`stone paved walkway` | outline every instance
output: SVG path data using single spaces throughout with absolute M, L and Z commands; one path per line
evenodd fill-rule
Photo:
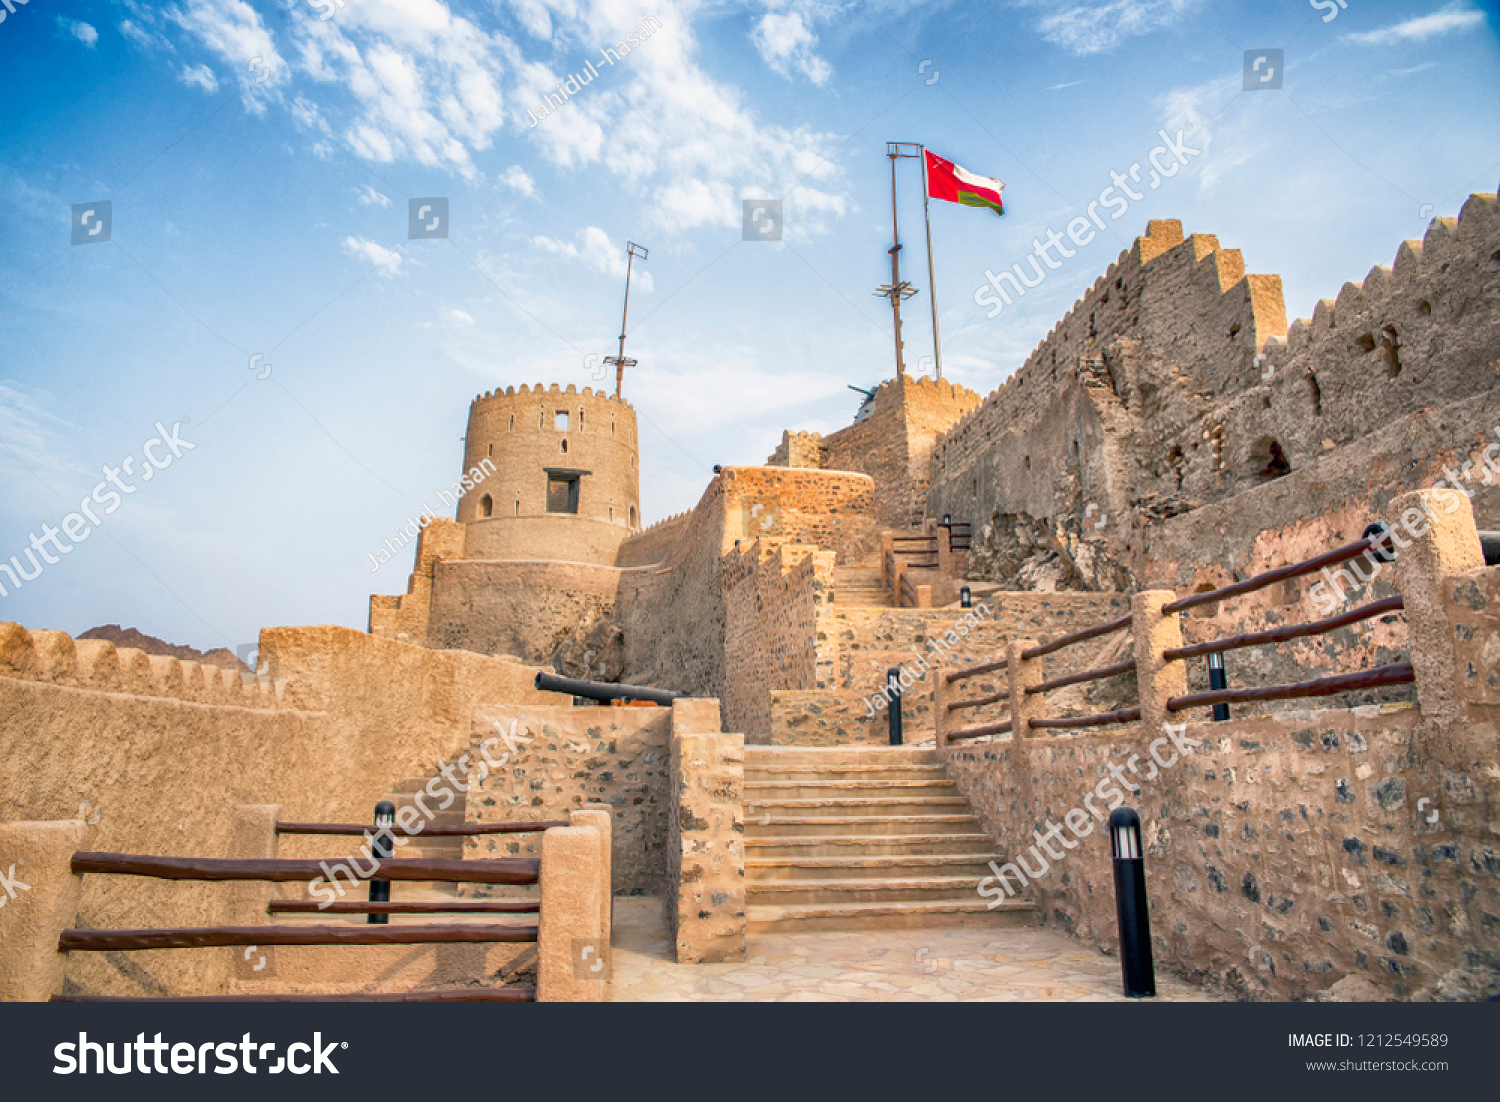
M 1136 1001 L 1122 998 L 1119 960 L 1089 951 L 1063 933 L 1038 927 L 839 933 L 764 934 L 750 937 L 745 964 L 679 965 L 674 962 L 658 899 L 620 898 L 615 901 L 612 996 L 615 1001 L 767 1001 L 790 1002 L 915 1001 Z M 1212 997 L 1178 980 L 1157 975 L 1157 1001 L 1215 1001 Z

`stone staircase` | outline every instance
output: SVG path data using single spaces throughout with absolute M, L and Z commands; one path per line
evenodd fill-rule
M 993 874 L 987 862 L 1003 863 L 965 799 L 947 777 L 933 750 L 913 747 L 849 747 L 823 748 L 747 746 L 745 765 L 745 860 L 747 928 L 749 933 L 1024 925 L 1036 910 L 1030 901 L 1007 900 L 992 910 L 976 890 L 981 879 Z
M 878 565 L 873 563 L 835 567 L 833 580 L 834 604 L 838 606 L 857 607 L 893 607 L 891 595 L 881 584 L 881 571 Z

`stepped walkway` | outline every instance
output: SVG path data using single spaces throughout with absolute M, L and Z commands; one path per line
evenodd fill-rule
M 992 841 L 929 747 L 829 747 L 747 746 L 745 762 L 745 858 L 747 931 L 756 933 L 819 929 L 852 930 L 1011 925 L 1028 920 L 1035 908 L 1030 901 L 1006 901 L 992 911 L 977 890 L 980 880 L 992 874 L 987 862 L 998 858 Z

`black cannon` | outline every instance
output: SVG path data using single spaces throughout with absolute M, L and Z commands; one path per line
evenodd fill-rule
M 616 701 L 629 702 L 640 701 L 669 707 L 674 700 L 682 698 L 684 694 L 675 691 L 613 683 L 599 682 L 562 677 L 542 671 L 537 673 L 534 684 L 535 688 L 603 702 Z

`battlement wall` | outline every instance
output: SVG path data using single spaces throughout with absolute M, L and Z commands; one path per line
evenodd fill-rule
M 1276 277 L 1244 276 L 1242 258 L 1206 234 L 1183 238 L 1178 223 L 1156 221 L 1060 322 L 1017 372 L 944 436 L 935 449 L 930 515 L 949 513 L 1001 533 L 1033 526 L 1057 544 L 1097 537 L 1107 560 L 1141 570 L 1144 548 L 1158 531 L 1188 523 L 1183 516 L 1307 470 L 1309 492 L 1318 491 L 1329 456 L 1433 406 L 1473 406 L 1500 381 L 1500 217 L 1494 196 L 1476 194 L 1467 201 L 1458 219 L 1434 219 L 1423 243 L 1401 244 L 1393 267 L 1380 266 L 1315 309 L 1311 320 L 1285 326 Z M 1260 531 L 1231 519 L 1235 538 L 1222 531 L 1189 552 L 1205 561 L 1224 556 Z M 1388 483 L 1390 494 L 1413 487 L 1416 471 L 1375 455 L 1364 475 Z M 976 561 L 1007 558 L 1001 534 L 993 547 L 978 547 Z M 1092 584 L 1119 584 L 1113 566 Z

